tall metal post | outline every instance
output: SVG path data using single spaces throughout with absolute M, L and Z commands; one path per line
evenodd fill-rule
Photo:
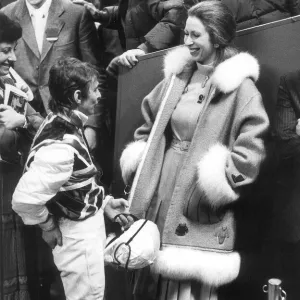
M 264 285 L 263 287 L 263 291 L 266 293 L 268 293 L 268 300 L 287 300 L 286 293 L 281 287 L 282 282 L 281 280 L 276 278 L 273 278 L 268 280 L 268 285 Z

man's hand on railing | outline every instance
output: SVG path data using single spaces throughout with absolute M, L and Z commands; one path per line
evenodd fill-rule
M 137 63 L 138 61 L 138 57 L 145 55 L 145 53 L 143 50 L 139 49 L 134 49 L 124 52 L 123 54 L 119 56 L 119 64 L 124 66 L 130 68 L 134 67 Z
M 121 55 L 116 57 L 111 61 L 106 70 L 109 75 L 115 77 L 118 75 L 118 68 L 119 66 L 123 66 L 129 68 L 131 68 L 135 66 L 138 62 L 138 58 L 146 54 L 143 50 L 139 49 L 133 49 L 125 52 Z

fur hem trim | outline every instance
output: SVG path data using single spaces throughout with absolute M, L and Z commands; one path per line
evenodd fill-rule
M 259 79 L 260 68 L 259 64 L 256 58 L 250 54 L 246 52 L 241 52 L 227 59 L 218 65 L 212 75 L 212 82 L 217 88 L 219 90 L 224 93 L 228 93 L 233 91 L 240 86 L 243 81 L 247 78 L 252 78 L 255 82 Z M 169 77 L 173 74 L 177 75 L 183 72 L 183 70 L 192 66 L 194 62 L 187 47 L 183 46 L 180 46 L 168 52 L 165 57 L 164 62 L 164 71 L 165 77 Z
M 152 272 L 159 274 L 166 278 L 174 280 L 194 280 L 217 287 L 231 282 L 236 279 L 239 273 L 241 261 L 240 255 L 236 252 L 223 253 L 200 250 L 178 248 L 174 247 L 167 247 L 160 251 L 154 263 L 151 267 Z
M 218 207 L 235 201 L 239 198 L 239 194 L 233 190 L 228 181 L 225 170 L 226 168 L 227 159 L 230 154 L 230 150 L 221 144 L 217 144 L 212 146 L 199 162 L 197 165 L 198 180 L 199 188 L 204 192 L 206 197 L 206 201 L 213 207 Z
M 122 175 L 123 181 L 127 184 L 130 182 L 132 174 L 136 171 L 141 160 L 144 151 L 146 146 L 146 142 L 142 140 L 137 141 L 129 143 L 124 149 L 120 158 L 120 164 Z

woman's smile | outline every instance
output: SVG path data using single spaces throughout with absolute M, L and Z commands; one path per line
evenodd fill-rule
M 193 56 L 198 56 L 200 54 L 201 48 L 189 48 L 190 54 Z
M 11 42 L 13 43 L 7 42 L 2 42 L 4 43 L 0 43 L 0 76 L 6 76 L 9 72 L 10 67 L 11 67 L 16 60 L 15 52 L 16 42 Z

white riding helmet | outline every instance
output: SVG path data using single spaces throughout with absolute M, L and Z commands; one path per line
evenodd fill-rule
M 132 224 L 130 228 L 117 238 L 109 240 L 104 252 L 104 260 L 108 265 L 109 263 L 121 266 L 127 269 L 141 269 L 153 263 L 156 257 L 160 247 L 160 234 L 156 225 L 152 221 L 141 219 Z

